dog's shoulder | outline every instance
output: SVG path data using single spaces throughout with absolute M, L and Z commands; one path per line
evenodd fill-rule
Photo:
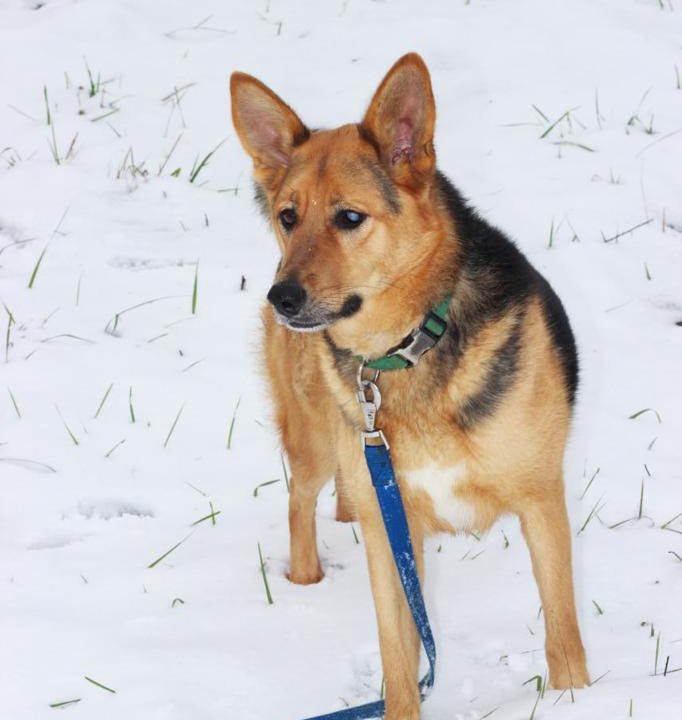
M 466 201 L 445 175 L 439 172 L 437 178 L 439 201 L 453 220 L 460 245 L 460 262 L 452 311 L 455 316 L 456 343 L 451 337 L 451 352 L 455 347 L 462 351 L 468 342 L 484 329 L 506 317 L 511 318 L 507 340 L 500 348 L 491 381 L 502 392 L 505 378 L 509 378 L 519 349 L 521 321 L 529 304 L 536 300 L 540 303 L 543 319 L 562 368 L 564 383 L 569 401 L 573 403 L 578 384 L 578 359 L 575 341 L 567 315 L 561 301 L 549 283 L 533 266 L 513 241 L 497 228 L 486 221 Z

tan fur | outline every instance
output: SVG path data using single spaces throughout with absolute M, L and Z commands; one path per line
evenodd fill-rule
M 487 530 L 502 513 L 517 513 L 529 547 L 545 616 L 547 657 L 552 687 L 580 687 L 590 682 L 575 612 L 571 565 L 571 541 L 564 500 L 562 465 L 571 412 L 560 364 L 537 298 L 481 328 L 444 384 L 436 383 L 433 354 L 428 352 L 412 370 L 382 373 L 379 383 L 384 400 L 377 421 L 388 438 L 421 573 L 423 537 L 436 531 Z M 394 99 L 386 96 L 407 82 L 419 82 L 426 107 L 417 128 L 414 155 L 387 165 L 399 190 L 400 214 L 390 213 L 369 171 L 363 174 L 361 158 L 375 159 L 354 125 L 314 133 L 296 149 L 288 140 L 301 130 L 294 112 L 267 90 L 284 123 L 274 156 L 253 148 L 245 122 L 234 120 L 244 144 L 254 158 L 255 175 L 267 194 L 275 229 L 278 212 L 293 201 L 302 220 L 300 229 L 288 237 L 277 231 L 282 258 L 277 279 L 295 274 L 310 292 L 335 308 L 351 290 L 363 294 L 362 311 L 327 328 L 335 345 L 369 357 L 380 356 L 418 325 L 426 309 L 440 300 L 462 248 L 450 217 L 436 202 L 431 174 L 434 165 L 432 95 L 423 61 L 409 56 L 396 64 L 378 90 L 364 121 L 382 148 L 390 150 L 390 122 Z M 340 372 L 322 334 L 298 334 L 276 323 L 270 306 L 263 311 L 266 366 L 281 435 L 292 470 L 290 505 L 291 555 L 290 580 L 299 583 L 317 582 L 323 577 L 315 540 L 314 504 L 322 484 L 335 474 L 340 495 L 339 518 L 358 517 L 364 536 L 378 621 L 386 690 L 386 719 L 419 718 L 417 679 L 419 642 L 397 575 L 358 437 L 362 420 L 353 385 Z M 464 402 L 482 387 L 487 366 L 519 321 L 522 327 L 517 377 L 492 416 L 465 430 L 452 422 Z M 406 481 L 422 467 L 460 468 L 462 476 L 450 492 L 471 514 L 471 527 L 452 527 L 427 491 Z M 340 238 L 328 222 L 329 209 L 342 204 L 368 214 L 368 220 L 349 238 Z M 248 92 L 266 93 L 249 75 L 233 78 L 233 115 L 249 115 Z M 467 287 L 461 287 L 460 300 L 466 300 Z

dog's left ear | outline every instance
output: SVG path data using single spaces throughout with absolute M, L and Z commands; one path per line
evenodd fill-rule
M 370 134 L 378 144 L 384 164 L 388 167 L 396 182 L 413 185 L 424 180 L 435 168 L 435 155 L 433 145 L 435 121 L 435 105 L 429 72 L 422 58 L 417 53 L 410 53 L 399 59 L 388 72 L 375 94 L 361 124 Z
M 236 71 L 230 78 L 232 117 L 234 125 L 242 145 L 253 159 L 256 179 L 267 184 L 275 179 L 289 165 L 293 148 L 308 137 L 309 131 L 293 110 L 267 86 L 252 76 Z

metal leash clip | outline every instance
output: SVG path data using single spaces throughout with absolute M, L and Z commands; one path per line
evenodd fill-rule
M 364 359 L 359 365 L 356 379 L 358 389 L 356 396 L 362 409 L 365 426 L 364 431 L 361 431 L 361 443 L 363 448 L 368 444 L 368 439 L 379 439 L 388 450 L 389 445 L 383 433 L 380 429 L 375 428 L 376 415 L 381 405 L 381 394 L 376 384 L 381 370 L 375 370 L 374 377 L 370 380 L 363 379 L 362 375 L 365 367 Z

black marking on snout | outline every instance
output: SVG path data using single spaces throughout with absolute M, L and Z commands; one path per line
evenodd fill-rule
M 338 313 L 340 318 L 347 318 L 357 313 L 360 309 L 362 305 L 362 297 L 356 294 L 354 294 L 347 297 Z

